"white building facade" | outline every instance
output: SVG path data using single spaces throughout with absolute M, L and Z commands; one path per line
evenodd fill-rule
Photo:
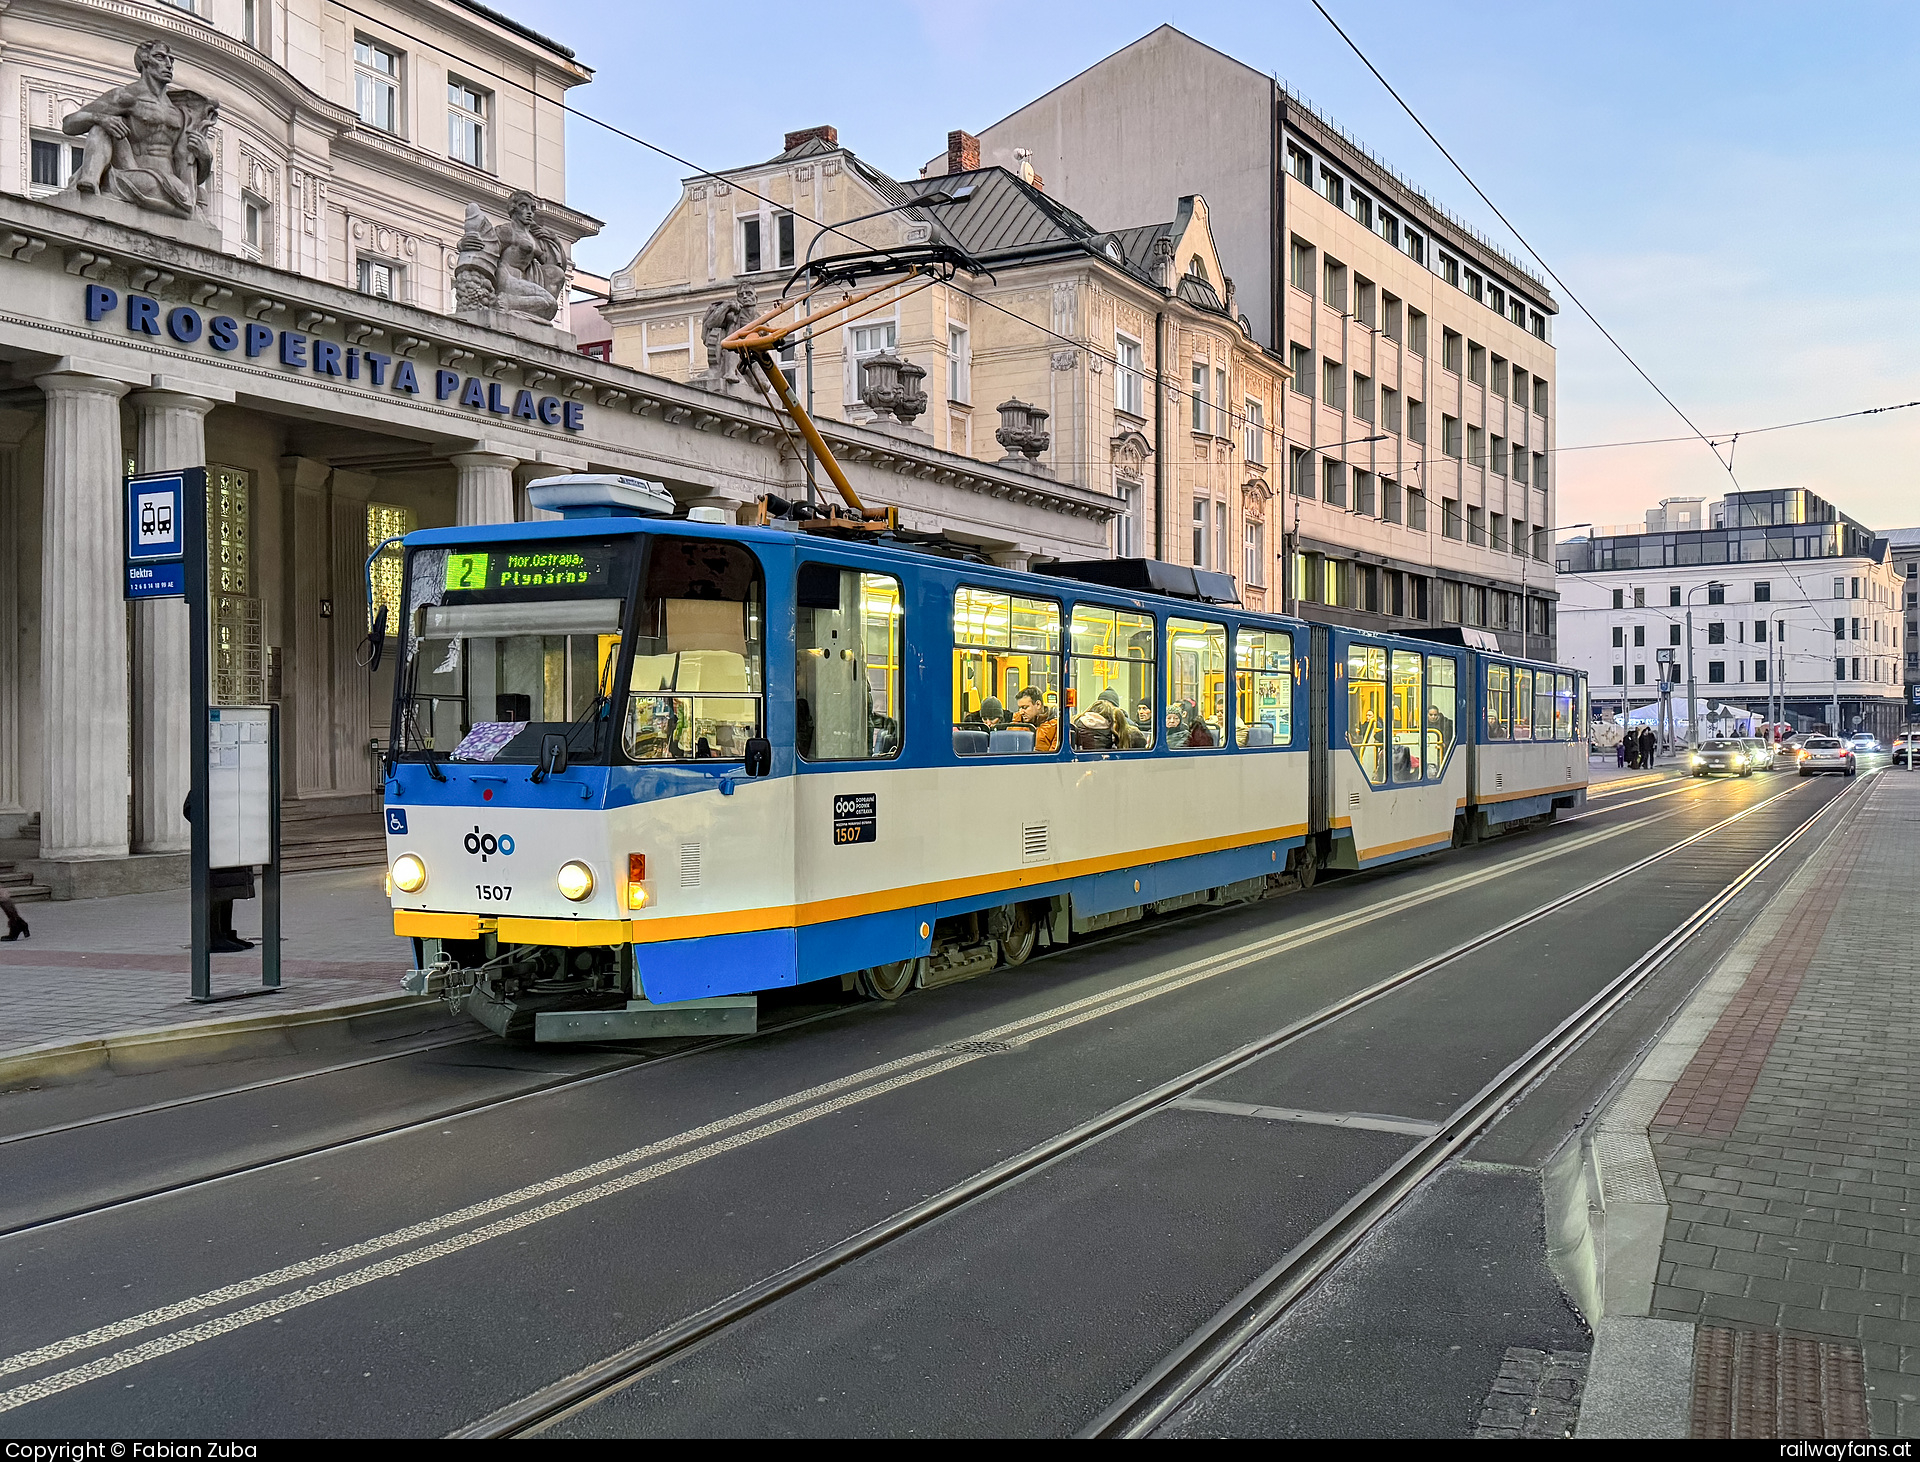
M 1594 712 L 1631 713 L 1658 701 L 1663 650 L 1675 666 L 1674 715 L 1684 725 L 1689 668 L 1703 717 L 1723 703 L 1764 718 L 1770 712 L 1803 731 L 1819 726 L 1892 737 L 1903 718 L 1906 580 L 1885 539 L 1874 535 L 1803 488 L 1733 494 L 1709 507 L 1706 529 L 1615 533 L 1558 546 L 1562 661 L 1588 671 Z

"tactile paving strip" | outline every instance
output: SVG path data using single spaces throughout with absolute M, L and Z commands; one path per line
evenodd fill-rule
M 1864 1439 L 1869 1437 L 1862 1355 L 1856 1346 L 1801 1338 L 1768 1331 L 1744 1331 L 1702 1326 L 1696 1334 L 1690 1429 L 1693 1438 L 1758 1439 Z

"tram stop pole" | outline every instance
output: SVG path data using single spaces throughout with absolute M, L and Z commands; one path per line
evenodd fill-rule
M 190 897 L 191 1001 L 211 1002 L 210 816 L 209 645 L 210 630 L 207 597 L 206 510 L 206 475 L 204 467 L 184 471 L 182 513 L 185 529 L 184 579 L 189 618 L 189 660 L 191 797 L 190 840 Z

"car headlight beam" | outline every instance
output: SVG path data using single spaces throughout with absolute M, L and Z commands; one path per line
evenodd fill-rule
M 573 902 L 580 902 L 590 898 L 594 891 L 596 881 L 590 866 L 578 860 L 570 860 L 561 866 L 556 876 L 557 887 L 564 897 Z
M 393 886 L 408 894 L 419 893 L 426 884 L 428 875 L 424 862 L 417 854 L 403 853 L 391 864 L 390 875 Z

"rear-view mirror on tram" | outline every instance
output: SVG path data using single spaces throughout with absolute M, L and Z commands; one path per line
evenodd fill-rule
M 755 735 L 746 741 L 744 750 L 743 767 L 746 775 L 751 778 L 765 777 L 770 774 L 772 765 L 771 746 L 769 739 Z

